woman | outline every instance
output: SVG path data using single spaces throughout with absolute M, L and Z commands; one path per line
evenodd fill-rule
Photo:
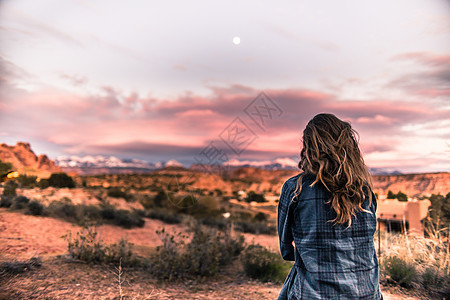
M 378 265 L 373 239 L 376 228 L 376 200 L 371 188 L 371 179 L 355 138 L 356 133 L 348 122 L 344 122 L 331 114 L 317 114 L 307 125 L 303 133 L 303 145 L 299 167 L 303 172 L 287 180 L 283 186 L 278 208 L 278 226 L 281 255 L 285 260 L 296 261 L 286 279 L 278 299 L 383 299 L 379 288 Z

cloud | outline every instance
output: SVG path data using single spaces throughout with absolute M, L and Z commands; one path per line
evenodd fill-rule
M 450 55 L 439 55 L 431 53 L 421 52 L 414 52 L 410 53 L 406 53 L 392 57 L 391 60 L 404 63 L 405 62 L 413 63 L 421 68 L 416 71 L 410 72 L 390 81 L 387 86 L 404 90 L 409 93 L 414 95 L 431 98 L 440 97 L 450 98 Z
M 84 85 L 88 82 L 87 78 L 84 76 L 74 75 L 70 75 L 63 73 L 59 75 L 61 76 L 60 77 L 68 81 L 69 82 L 74 86 L 78 87 Z
M 266 160 L 284 156 L 293 157 L 298 155 L 302 132 L 307 122 L 315 115 L 322 112 L 334 113 L 340 118 L 351 122 L 353 127 L 360 133 L 362 150 L 372 165 L 382 167 L 412 168 L 413 159 L 396 160 L 391 157 L 404 157 L 414 149 L 416 157 L 418 152 L 423 153 L 424 161 L 443 161 L 445 153 L 435 158 L 431 153 L 443 148 L 436 141 L 449 134 L 444 130 L 429 130 L 446 123 L 449 111 L 438 106 L 436 102 L 416 100 L 406 101 L 392 101 L 377 99 L 364 101 L 338 100 L 335 94 L 305 89 L 268 89 L 264 91 L 281 110 L 281 116 L 275 115 L 267 119 L 263 130 L 244 111 L 261 91 L 245 85 L 231 85 L 227 87 L 210 87 L 210 94 L 201 96 L 190 92 L 168 99 L 157 98 L 152 96 L 142 97 L 136 92 L 125 93 L 112 86 L 101 86 L 97 92 L 86 95 L 77 95 L 50 87 L 43 87 L 34 91 L 21 90 L 11 83 L 25 74 L 4 58 L 0 62 L 1 69 L 7 70 L 4 83 L 0 90 L 3 96 L 0 103 L 0 124 L 11 139 L 15 137 L 19 140 L 43 140 L 70 154 L 101 154 L 155 160 L 176 158 L 185 163 L 191 162 L 210 142 L 214 142 L 228 153 L 230 159 Z M 220 135 L 237 116 L 258 136 L 239 157 L 235 155 L 221 140 Z M 65 78 L 75 84 L 83 84 L 85 77 L 65 74 Z M 413 137 L 423 142 L 410 142 Z

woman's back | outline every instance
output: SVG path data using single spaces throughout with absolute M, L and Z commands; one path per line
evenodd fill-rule
M 280 298 L 295 299 L 380 299 L 378 279 L 378 264 L 373 242 L 373 238 L 376 228 L 376 202 L 375 198 L 369 207 L 367 200 L 362 206 L 371 213 L 361 211 L 356 214 L 350 227 L 332 223 L 337 216 L 328 202 L 331 194 L 320 183 L 310 186 L 316 178 L 310 175 L 303 176 L 303 189 L 294 203 L 292 199 L 299 175 L 291 178 L 284 184 L 279 204 L 279 223 L 280 247 L 283 258 L 296 261 L 294 267 L 287 279 L 287 283 L 280 294 Z M 292 246 L 293 240 L 295 244 L 295 250 Z
M 278 210 L 278 225 L 281 255 L 287 260 L 295 260 L 295 264 L 284 283 L 279 299 L 378 299 L 382 298 L 379 288 L 378 265 L 373 239 L 376 228 L 376 200 L 372 191 L 371 178 L 358 145 L 356 133 L 348 122 L 343 121 L 331 114 L 319 114 L 310 120 L 303 132 L 303 148 L 300 154 L 299 168 L 304 172 L 285 181 L 280 198 Z

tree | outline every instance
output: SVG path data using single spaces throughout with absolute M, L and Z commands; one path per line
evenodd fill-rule
M 438 194 L 432 194 L 429 198 L 431 204 L 428 210 L 428 221 L 433 224 L 425 223 L 428 228 L 432 225 L 436 232 L 444 228 L 450 227 L 450 192 L 445 196 Z M 445 229 L 444 232 L 445 235 Z
M 259 194 L 253 191 L 249 191 L 247 195 L 246 201 L 249 202 L 266 202 L 266 200 L 263 194 Z
M 0 159 L 0 174 L 4 174 L 7 173 L 12 170 L 12 164 L 7 162 L 2 162 Z
M 395 199 L 396 197 L 396 195 L 390 190 L 389 190 L 387 195 L 387 199 Z
M 401 192 L 402 191 L 399 191 L 396 196 L 396 198 L 400 201 L 408 201 L 407 195 L 406 194 Z
M 66 187 L 71 188 L 75 187 L 75 184 L 73 180 L 70 176 L 63 172 L 59 173 L 52 173 L 49 179 L 48 180 L 49 185 L 55 187 L 62 188 Z

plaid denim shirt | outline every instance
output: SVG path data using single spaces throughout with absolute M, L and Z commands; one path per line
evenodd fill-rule
M 285 260 L 296 261 L 283 286 L 278 299 L 383 299 L 379 287 L 379 268 L 373 241 L 373 236 L 376 230 L 376 200 L 374 194 L 372 204 L 368 207 L 368 200 L 362 206 L 373 214 L 359 212 L 352 218 L 352 224 L 348 229 L 346 225 L 333 224 L 330 220 L 335 218 L 336 214 L 327 201 L 331 198 L 331 194 L 320 182 L 311 187 L 315 177 L 309 174 L 303 176 L 302 191 L 298 198 L 292 200 L 300 173 L 284 182 L 278 206 L 278 230 L 281 255 Z

